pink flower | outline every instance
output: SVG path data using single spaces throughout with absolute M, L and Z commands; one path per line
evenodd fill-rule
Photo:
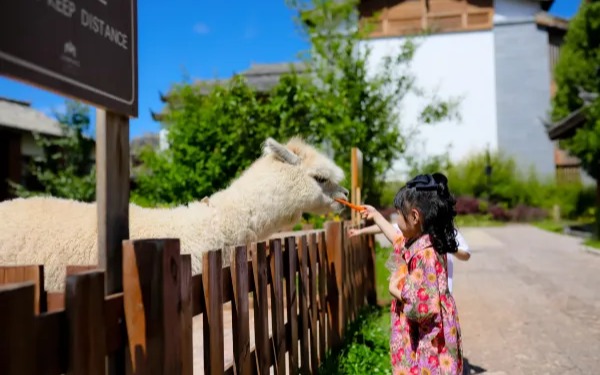
M 418 312 L 422 314 L 424 314 L 428 312 L 429 310 L 427 304 L 421 303 L 418 306 Z
M 454 364 L 452 357 L 445 353 L 441 355 L 440 356 L 440 365 L 441 369 L 447 372 L 451 371 Z
M 424 288 L 420 288 L 417 293 L 420 300 L 422 301 L 426 301 L 428 299 L 428 295 Z
M 433 355 L 429 357 L 428 361 L 429 365 L 433 367 L 437 367 L 439 365 L 439 361 L 437 356 L 433 356 Z

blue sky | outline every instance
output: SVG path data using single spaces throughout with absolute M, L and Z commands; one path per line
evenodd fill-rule
M 132 138 L 147 132 L 157 132 L 160 125 L 152 120 L 149 110 L 159 111 L 162 107 L 159 97 L 159 91 L 166 92 L 172 83 L 182 81 L 184 74 L 193 79 L 223 78 L 248 68 L 251 63 L 270 63 L 296 60 L 298 52 L 306 49 L 308 45 L 299 33 L 293 19 L 293 13 L 282 0 L 238 1 L 240 0 L 218 2 L 181 0 L 170 2 L 155 0 L 138 0 L 139 66 L 139 116 L 130 122 L 130 134 Z M 0 76 L 0 96 L 33 102 L 32 106 L 50 114 L 53 108 L 60 109 L 64 101 L 63 97 Z

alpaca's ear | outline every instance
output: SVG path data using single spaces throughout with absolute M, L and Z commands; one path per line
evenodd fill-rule
M 299 157 L 287 148 L 271 138 L 267 138 L 264 145 L 263 151 L 264 155 L 273 154 L 277 158 L 286 163 L 294 165 L 298 165 L 300 161 Z

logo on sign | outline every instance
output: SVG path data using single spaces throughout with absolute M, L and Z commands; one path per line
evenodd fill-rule
M 76 58 L 77 57 L 76 48 L 74 44 L 70 41 L 68 41 L 64 46 L 64 54 L 69 54 L 74 58 Z
M 77 51 L 76 47 L 73 43 L 73 42 L 69 40 L 69 41 L 65 42 L 63 47 L 63 51 L 61 55 L 61 60 L 71 66 L 74 66 L 79 67 L 81 63 L 77 59 Z

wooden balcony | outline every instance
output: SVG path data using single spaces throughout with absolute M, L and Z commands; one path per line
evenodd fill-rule
M 359 8 L 362 22 L 369 20 L 374 23 L 374 28 L 369 36 L 375 38 L 380 37 L 399 36 L 416 34 L 426 31 L 434 33 L 469 31 L 492 29 L 494 10 L 492 0 L 376 0 L 370 1 L 361 1 Z

